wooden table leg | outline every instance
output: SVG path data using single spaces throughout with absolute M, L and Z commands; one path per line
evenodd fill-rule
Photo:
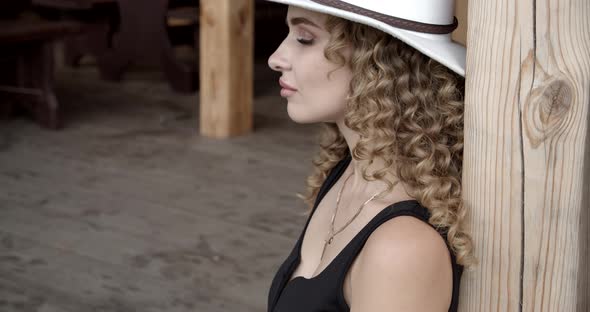
M 54 40 L 49 39 L 40 41 L 23 43 L 17 46 L 13 46 L 14 51 L 19 51 L 13 54 L 15 59 L 14 74 L 13 78 L 4 82 L 8 84 L 0 87 L 0 92 L 7 93 L 14 98 L 14 102 L 18 103 L 32 114 L 37 122 L 43 126 L 50 129 L 59 129 L 63 127 L 63 121 L 60 115 L 60 107 L 54 91 Z M 1 112 L 6 115 L 10 114 L 12 109 L 12 103 Z
M 35 106 L 35 113 L 37 121 L 42 125 L 50 129 L 59 129 L 63 127 L 63 120 L 60 114 L 60 109 L 58 101 L 54 91 L 54 41 L 47 41 L 42 43 L 40 48 L 37 52 L 38 67 L 40 70 L 40 75 L 34 78 L 38 80 L 34 84 L 41 90 L 42 94 L 39 100 L 39 104 Z
M 200 39 L 200 129 L 202 135 L 217 138 L 225 138 L 251 132 L 253 121 L 253 29 L 254 0 L 201 0 Z
M 118 0 L 120 15 L 120 31 L 113 37 L 113 48 L 105 53 L 103 57 L 99 59 L 99 64 L 103 77 L 110 80 L 119 80 L 125 69 L 130 63 L 146 64 L 159 66 L 167 77 L 172 88 L 180 92 L 194 92 L 197 78 L 196 69 L 177 60 L 167 34 L 166 15 L 168 8 L 168 0 Z
M 87 54 L 91 54 L 98 60 L 108 50 L 110 41 L 110 24 L 107 18 L 96 21 L 91 21 L 83 23 L 81 33 L 64 39 L 64 53 L 65 63 L 69 66 L 78 66 L 81 58 Z

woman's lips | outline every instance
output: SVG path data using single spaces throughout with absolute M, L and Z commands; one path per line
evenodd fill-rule
M 294 88 L 288 84 L 281 80 L 279 80 L 279 83 L 282 88 L 280 92 L 281 96 L 284 97 L 288 97 L 296 93 L 297 89 Z

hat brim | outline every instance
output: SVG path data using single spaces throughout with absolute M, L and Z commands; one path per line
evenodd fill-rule
M 462 45 L 451 40 L 451 34 L 446 34 L 442 35 L 436 34 L 427 34 L 401 29 L 362 15 L 336 8 L 320 4 L 310 0 L 265 0 L 286 5 L 291 5 L 305 9 L 331 15 L 370 26 L 387 33 L 399 39 L 431 58 L 439 62 L 458 74 L 464 77 L 465 73 L 466 48 Z

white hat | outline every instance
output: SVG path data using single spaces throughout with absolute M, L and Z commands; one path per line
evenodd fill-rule
M 464 46 L 452 41 L 450 33 L 457 27 L 457 20 L 454 16 L 454 0 L 266 0 L 274 2 L 300 7 L 305 9 L 335 16 L 370 26 L 390 34 L 408 44 L 424 54 L 446 66 L 461 76 L 465 76 L 465 66 L 466 50 Z

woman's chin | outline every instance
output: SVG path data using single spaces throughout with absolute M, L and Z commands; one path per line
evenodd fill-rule
M 295 106 L 294 103 L 290 102 L 288 102 L 287 105 L 287 113 L 291 119 L 292 120 L 297 123 L 304 124 L 308 123 L 306 118 L 303 117 L 305 116 L 302 116 L 301 112 L 299 112 L 293 107 Z
M 307 124 L 314 123 L 317 121 L 313 120 L 307 119 L 306 118 L 302 118 L 299 116 L 292 116 L 290 113 L 289 115 L 290 119 L 294 122 L 300 124 Z
M 338 120 L 344 118 L 344 114 L 343 116 L 331 114 L 313 113 L 309 111 L 304 111 L 298 110 L 289 105 L 287 108 L 288 115 L 293 122 L 300 124 L 304 124 L 327 123 L 334 123 Z M 334 118 L 334 116 L 339 116 L 338 118 Z
M 316 118 L 312 118 L 315 116 L 309 116 L 309 114 L 305 114 L 305 112 L 301 112 L 294 109 L 293 109 L 291 105 L 288 105 L 287 108 L 288 115 L 293 122 L 300 124 L 308 124 L 317 122 Z

